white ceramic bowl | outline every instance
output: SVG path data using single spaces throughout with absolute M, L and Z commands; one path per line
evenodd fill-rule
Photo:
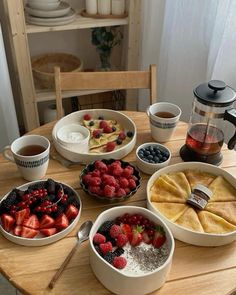
M 29 238 L 19 237 L 12 234 L 4 230 L 0 223 L 0 231 L 4 237 L 14 243 L 25 246 L 41 246 L 53 243 L 63 238 L 68 234 L 71 232 L 78 222 L 80 218 L 82 207 L 82 203 L 80 198 L 77 192 L 71 187 L 70 186 L 63 183 L 66 186 L 71 189 L 78 198 L 80 203 L 80 207 L 79 212 L 75 219 L 70 224 L 67 228 L 51 236 L 47 237 L 39 237 Z M 17 188 L 21 190 L 27 190 L 27 188 L 31 185 L 33 185 L 39 182 L 41 182 L 44 180 L 38 180 L 40 181 L 35 181 L 27 183 L 18 187 Z M 1 201 L 5 199 L 8 195 L 10 193 L 7 193 L 1 200 Z
M 53 129 L 52 134 L 53 142 L 56 149 L 62 156 L 69 160 L 73 162 L 79 162 L 88 163 L 92 162 L 96 160 L 107 159 L 121 159 L 133 150 L 136 142 L 136 127 L 133 121 L 128 117 L 120 112 L 106 109 L 91 109 L 85 110 L 75 112 L 68 115 L 64 117 L 56 123 Z M 85 114 L 90 114 L 93 118 L 97 118 L 102 115 L 106 119 L 112 119 L 117 121 L 124 127 L 125 131 L 132 131 L 134 135 L 129 142 L 125 145 L 113 151 L 105 153 L 98 153 L 100 154 L 92 153 L 85 153 L 75 152 L 59 143 L 57 139 L 57 131 L 63 126 L 69 124 L 76 123 L 80 122 Z
M 222 234 L 216 234 L 204 233 L 196 232 L 178 225 L 172 222 L 168 219 L 155 208 L 152 204 L 150 200 L 150 189 L 153 184 L 157 178 L 163 174 L 174 172 L 183 171 L 187 169 L 198 170 L 210 173 L 217 176 L 221 175 L 233 186 L 236 188 L 236 179 L 230 174 L 224 170 L 216 166 L 204 163 L 198 162 L 186 162 L 184 163 L 180 163 L 163 168 L 154 173 L 149 180 L 147 186 L 147 208 L 153 212 L 163 220 L 171 230 L 175 238 L 181 241 L 191 244 L 199 246 L 219 246 L 227 244 L 232 242 L 236 240 L 236 231 L 228 233 Z
M 94 273 L 98 279 L 107 289 L 116 294 L 127 295 L 133 294 L 138 295 L 144 295 L 160 288 L 165 282 L 171 267 L 172 259 L 174 251 L 174 240 L 170 231 L 164 222 L 154 214 L 145 208 L 132 206 L 119 206 L 107 210 L 100 214 L 96 220 L 91 230 L 89 238 L 90 254 L 90 263 Z M 129 214 L 140 213 L 155 223 L 162 225 L 166 233 L 167 241 L 169 248 L 169 256 L 165 263 L 154 271 L 141 275 L 128 275 L 124 274 L 103 259 L 97 252 L 93 244 L 93 237 L 103 222 L 108 220 L 112 220 L 119 216 L 120 216 L 128 212 Z
M 163 145 L 155 142 L 149 142 L 151 143 L 146 143 L 139 146 L 136 151 L 136 164 L 139 169 L 143 172 L 147 174 L 152 174 L 158 170 L 166 166 L 168 166 L 171 158 L 171 153 L 169 149 Z M 167 151 L 169 154 L 169 156 L 167 160 L 161 163 L 151 163 L 147 162 L 140 158 L 140 157 L 138 154 L 140 150 L 140 149 L 148 147 L 149 146 L 158 147 L 159 149 L 163 151 Z
M 85 127 L 79 124 L 72 123 L 61 127 L 57 132 L 57 139 L 60 144 L 74 152 L 87 153 L 88 153 L 89 149 L 89 142 L 90 134 L 89 130 Z
M 47 11 L 57 9 L 60 4 L 60 1 L 53 1 L 49 2 L 45 1 L 28 1 L 29 8 L 30 7 L 34 9 L 43 10 Z

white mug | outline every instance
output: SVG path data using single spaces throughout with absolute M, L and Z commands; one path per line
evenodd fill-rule
M 49 159 L 50 143 L 48 139 L 42 136 L 36 135 L 27 135 L 16 139 L 10 146 L 6 146 L 3 151 L 3 155 L 8 161 L 15 162 L 17 166 L 19 171 L 24 179 L 31 181 L 40 179 L 44 177 L 46 173 L 48 167 Z
M 151 134 L 154 140 L 158 142 L 167 142 L 171 137 L 180 118 L 182 112 L 180 108 L 176 105 L 171 103 L 165 102 L 160 102 L 149 106 L 146 112 L 149 118 L 151 131 Z M 158 116 L 155 114 L 160 113 L 164 113 L 162 112 L 172 114 L 172 116 L 170 117 L 164 117 Z

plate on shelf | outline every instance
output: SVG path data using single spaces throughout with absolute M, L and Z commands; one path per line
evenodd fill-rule
M 33 238 L 29 238 L 15 235 L 14 236 L 13 231 L 17 232 L 16 226 L 15 224 L 12 226 L 10 231 L 8 231 L 3 228 L 3 224 L 4 220 L 2 216 L 5 212 L 8 216 L 11 214 L 7 212 L 1 207 L 1 216 L 0 231 L 4 237 L 14 243 L 25 246 L 41 246 L 53 243 L 63 238 L 72 231 L 78 222 L 80 218 L 82 207 L 82 203 L 80 198 L 77 192 L 73 188 L 66 184 L 62 183 L 54 182 L 53 180 L 49 180 L 52 182 L 56 184 L 56 185 L 61 184 L 63 188 L 68 195 L 68 205 L 72 203 L 76 206 L 78 210 L 76 217 L 70 218 L 66 209 L 62 213 L 66 214 L 69 220 L 69 225 L 65 229 L 61 229 L 57 228 L 57 232 L 49 236 L 43 236 L 37 228 L 37 234 Z M 0 203 L 2 207 L 3 206 L 2 202 L 8 198 L 10 194 L 17 190 L 24 191 L 31 189 L 32 197 L 37 199 L 32 202 L 38 202 L 41 197 L 43 197 L 39 195 L 40 192 L 36 195 L 33 195 L 35 190 L 39 191 L 37 188 L 41 187 L 45 188 L 48 184 L 48 180 L 40 180 L 27 183 L 18 187 L 5 195 L 2 199 Z M 39 214 L 40 216 L 36 216 L 39 218 L 39 222 L 43 222 L 39 217 L 44 215 L 44 212 L 37 212 L 32 208 L 33 204 L 29 205 L 31 209 L 30 216 L 37 215 Z M 59 211 L 63 205 L 64 204 L 60 205 L 60 201 L 58 202 L 53 201 L 53 205 L 57 204 L 58 216 L 61 215 Z M 56 220 L 57 213 L 56 211 L 52 213 L 45 212 Z M 21 197 L 26 198 L 23 194 L 17 193 L 17 205 Z M 50 226 L 44 229 L 50 230 L 57 227 L 55 224 Z M 50 198 L 53 194 L 54 193 L 47 193 Z M 14 201 L 11 198 L 11 202 L 17 206 Z M 44 222 L 48 222 L 51 220 L 47 218 Z M 26 230 L 31 230 L 30 228 L 26 227 Z M 9 224 L 6 217 L 6 224 Z M 13 218 L 16 217 L 12 213 Z M 19 231 L 18 233 L 20 236 L 21 234 Z M 54 194 L 56 197 L 56 192 Z M 28 220 L 26 218 L 24 221 Z
M 29 15 L 36 16 L 36 17 L 49 18 L 61 17 L 64 16 L 70 12 L 71 8 L 69 4 L 65 2 L 60 2 L 60 5 L 54 10 L 41 10 L 35 9 L 29 6 L 29 4 L 26 4 L 25 9 Z
M 57 26 L 67 24 L 71 22 L 75 19 L 76 13 L 71 7 L 70 12 L 65 15 L 61 17 L 53 18 L 45 18 L 33 17 L 28 14 L 26 14 L 26 19 L 27 23 L 42 26 Z
M 89 163 L 96 160 L 105 159 L 121 159 L 131 152 L 135 146 L 136 140 L 136 127 L 133 121 L 127 116 L 120 112 L 107 109 L 89 109 L 75 112 L 68 115 L 64 117 L 56 123 L 53 129 L 52 134 L 53 142 L 57 152 L 67 159 L 73 162 L 78 162 Z M 91 118 L 95 120 L 102 116 L 106 120 L 113 120 L 120 124 L 124 131 L 126 135 L 129 130 L 133 134 L 131 138 L 126 138 L 126 141 L 123 141 L 121 145 L 116 145 L 114 150 L 109 152 L 105 152 L 99 151 L 86 153 L 75 152 L 65 147 L 58 142 L 57 137 L 57 133 L 59 129 L 63 126 L 74 123 L 83 124 L 82 120 L 85 114 L 90 114 Z M 109 141 L 115 141 L 115 139 Z

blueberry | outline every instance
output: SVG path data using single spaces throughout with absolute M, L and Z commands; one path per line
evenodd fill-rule
M 150 152 L 153 152 L 154 151 L 153 146 L 150 146 L 149 149 Z
M 114 125 L 112 128 L 113 133 L 114 132 L 116 131 L 116 127 Z
M 104 120 L 104 117 L 103 116 L 99 116 L 98 119 L 100 120 Z
M 143 148 L 138 151 L 144 153 L 145 151 Z
M 90 121 L 89 124 L 89 126 L 94 126 L 94 121 Z
M 149 164 L 150 163 L 154 164 L 155 162 L 153 160 L 149 160 Z
M 127 135 L 129 138 L 133 137 L 133 132 L 132 131 L 128 131 L 127 134 Z
M 144 153 L 145 156 L 149 156 L 150 155 L 150 151 L 146 150 Z
M 117 145 L 121 145 L 122 144 L 122 140 L 118 138 L 116 141 Z
M 152 155 L 148 155 L 150 156 L 147 156 L 148 161 L 149 160 L 153 160 L 153 156 Z
M 154 163 L 159 163 L 159 157 L 155 156 L 153 160 L 156 162 Z
M 162 152 L 164 153 L 162 153 L 164 157 L 168 158 L 169 156 L 169 152 L 165 151 Z
M 167 160 L 167 157 L 164 156 L 162 160 L 163 160 L 163 162 Z

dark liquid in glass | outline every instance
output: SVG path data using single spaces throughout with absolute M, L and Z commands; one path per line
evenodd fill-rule
M 187 147 L 193 151 L 199 154 L 204 155 L 211 155 L 220 152 L 224 139 L 224 135 L 222 131 L 216 127 L 204 124 L 196 124 L 191 127 L 187 134 L 186 143 Z
M 33 156 L 41 153 L 45 151 L 46 149 L 45 147 L 38 145 L 30 145 L 26 146 L 22 148 L 18 151 L 18 154 L 24 156 Z
M 163 118 L 171 118 L 175 117 L 175 115 L 169 112 L 158 112 L 154 114 L 156 115 L 154 116 L 157 116 Z

